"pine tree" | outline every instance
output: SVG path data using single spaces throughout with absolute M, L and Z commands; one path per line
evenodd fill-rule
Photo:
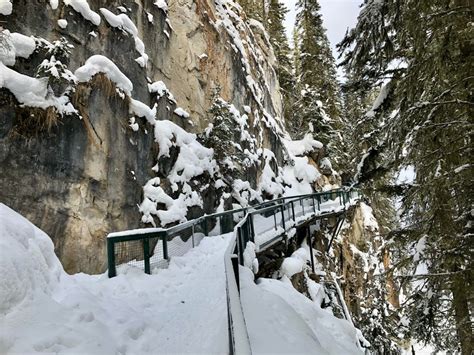
M 392 232 L 394 245 L 398 250 L 397 270 L 406 276 L 401 285 L 408 294 L 403 306 L 411 321 L 409 330 L 414 338 L 435 344 L 439 349 L 462 350 L 463 355 L 473 352 L 472 318 L 473 302 L 472 240 L 473 200 L 471 155 L 473 130 L 472 125 L 473 57 L 471 24 L 474 16 L 469 0 L 408 0 L 403 2 L 395 0 L 366 0 L 355 29 L 348 33 L 340 46 L 346 53 L 344 64 L 359 82 L 374 88 L 384 81 L 390 80 L 389 89 L 374 107 L 372 120 L 375 131 L 370 153 L 364 161 L 361 178 L 375 186 L 383 180 L 392 179 L 401 168 L 409 166 L 415 170 L 414 181 L 408 185 L 386 186 L 382 189 L 402 194 L 403 219 L 399 229 Z

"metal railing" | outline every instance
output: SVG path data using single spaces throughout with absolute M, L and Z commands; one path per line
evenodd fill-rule
M 117 275 L 117 265 L 126 264 L 142 268 L 149 275 L 154 268 L 165 267 L 173 256 L 180 256 L 197 245 L 206 236 L 213 236 L 234 232 L 225 254 L 226 289 L 228 309 L 229 345 L 231 353 L 244 354 L 251 353 L 249 341 L 240 299 L 239 265 L 244 265 L 244 251 L 249 241 L 255 243 L 258 252 L 269 248 L 286 237 L 290 229 L 308 220 L 322 218 L 332 213 L 343 213 L 346 207 L 361 195 L 358 190 L 342 188 L 318 193 L 280 198 L 249 207 L 204 216 L 166 229 L 160 228 L 150 228 L 114 233 L 107 235 L 108 271 L 109 278 Z
M 242 236 L 238 238 L 245 243 L 241 245 L 242 249 L 249 240 L 255 243 L 258 251 L 264 250 L 279 240 L 280 236 L 284 234 L 298 222 L 329 210 L 333 207 L 343 206 L 358 194 L 357 190 L 338 189 L 325 192 L 280 198 L 246 208 L 242 208 L 203 216 L 193 220 L 185 222 L 169 228 L 148 228 L 114 233 L 110 233 L 107 237 L 108 273 L 109 277 L 117 276 L 117 266 L 125 264 L 141 268 L 150 275 L 152 268 L 166 267 L 172 257 L 183 255 L 192 248 L 198 245 L 205 236 L 219 235 L 232 232 L 234 228 L 243 218 L 247 221 L 236 230 Z M 259 236 L 259 240 L 255 241 L 255 236 Z

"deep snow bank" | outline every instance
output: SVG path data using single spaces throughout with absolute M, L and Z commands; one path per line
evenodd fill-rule
M 60 353 L 87 354 L 209 353 L 224 353 L 228 350 L 226 300 L 223 255 L 228 243 L 228 235 L 203 239 L 200 245 L 182 257 L 177 257 L 172 260 L 168 269 L 158 271 L 153 275 L 146 275 L 141 270 L 133 269 L 113 279 L 109 279 L 104 275 L 92 276 L 84 274 L 69 275 L 64 272 L 53 250 L 53 245 L 48 236 L 7 206 L 0 204 L 0 271 L 2 275 L 0 286 L 0 354 Z
M 348 321 L 337 318 L 327 311 L 322 309 L 315 303 L 294 289 L 292 283 L 273 279 L 259 279 L 258 284 L 254 284 L 252 272 L 246 268 L 241 268 L 241 298 L 253 354 L 338 354 L 363 354 L 357 345 L 357 331 Z

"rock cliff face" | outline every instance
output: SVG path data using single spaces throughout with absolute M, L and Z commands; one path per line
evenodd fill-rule
M 228 0 L 198 0 L 156 1 L 62 0 L 38 1 L 14 0 L 11 11 L 6 6 L 0 13 L 0 35 L 0 200 L 32 221 L 53 238 L 56 252 L 68 272 L 102 272 L 106 269 L 105 237 L 108 232 L 157 224 L 166 225 L 224 208 L 286 193 L 303 193 L 314 187 L 338 183 L 338 177 L 331 168 L 321 174 L 317 171 L 324 151 L 319 142 L 307 138 L 308 149 L 292 153 L 281 119 L 281 99 L 278 82 L 273 67 L 275 59 L 265 31 L 259 22 L 246 19 L 239 6 Z M 217 130 L 216 115 L 209 112 L 217 103 L 233 121 L 231 131 Z M 217 133 L 217 142 L 226 141 L 235 153 L 219 160 L 214 153 L 219 147 L 203 147 Z
M 138 206 L 143 201 L 143 186 L 157 174 L 151 169 L 157 162 L 160 147 L 155 141 L 152 128 L 143 117 L 151 110 L 157 120 L 169 120 L 188 132 L 201 133 L 210 122 L 207 112 L 211 104 L 212 91 L 219 86 L 221 97 L 242 113 L 246 107 L 249 130 L 261 146 L 277 152 L 276 158 L 282 161 L 279 121 L 281 106 L 278 84 L 272 67 L 273 55 L 264 34 L 244 23 L 238 15 L 239 8 L 225 2 L 180 0 L 170 2 L 169 8 L 164 1 L 111 1 L 99 0 L 79 1 L 14 1 L 12 13 L 0 18 L 3 27 L 11 33 L 20 33 L 35 40 L 35 49 L 26 59 L 19 56 L 18 43 L 6 41 L 17 51 L 16 60 L 10 69 L 30 77 L 48 76 L 48 95 L 65 96 L 77 111 L 64 114 L 57 108 L 34 107 L 6 85 L 1 85 L 0 126 L 0 200 L 24 215 L 48 233 L 54 240 L 56 251 L 68 272 L 99 272 L 105 269 L 105 236 L 108 232 L 143 226 Z M 98 54 L 109 58 L 134 86 L 130 96 L 118 91 L 112 77 L 99 73 L 86 82 L 69 81 L 50 72 L 43 76 L 39 70 L 42 63 L 57 60 L 72 73 L 92 56 Z M 188 217 L 215 209 L 219 203 L 218 196 L 208 189 L 201 194 L 211 200 L 188 212 Z M 145 113 L 130 105 L 132 99 L 144 104 Z M 138 128 L 130 126 L 129 117 L 133 117 Z M 149 84 L 157 83 L 158 90 L 150 90 Z M 100 8 L 108 9 L 115 17 L 109 15 Z M 160 166 L 168 164 L 164 156 Z M 63 46 L 57 43 L 63 37 Z M 134 60 L 141 55 L 142 62 Z M 170 167 L 174 165 L 172 153 Z

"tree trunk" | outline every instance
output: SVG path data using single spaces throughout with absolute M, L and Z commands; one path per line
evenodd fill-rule
M 452 289 L 453 299 L 453 306 L 457 332 L 460 342 L 462 354 L 469 355 L 473 354 L 474 346 L 473 348 L 474 341 L 472 329 L 467 295 L 469 291 L 468 283 L 466 283 L 462 274 L 459 274 L 454 277 Z

